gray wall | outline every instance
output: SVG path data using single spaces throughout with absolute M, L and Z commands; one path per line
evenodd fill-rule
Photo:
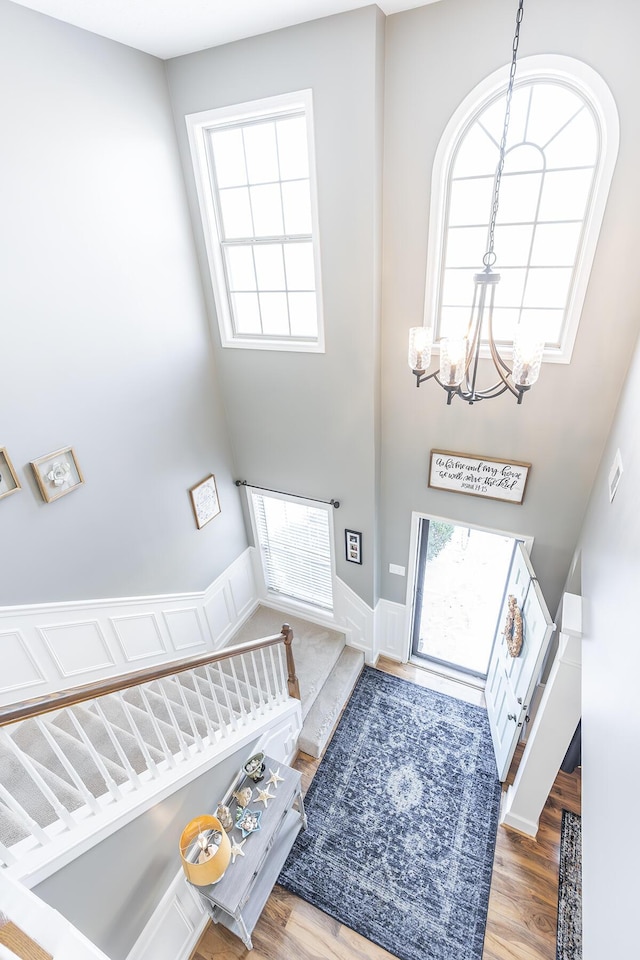
M 556 608 L 621 385 L 621 376 L 638 328 L 638 274 L 629 259 L 640 243 L 640 194 L 637 189 L 637 160 L 640 148 L 640 115 L 637 105 L 640 65 L 635 47 L 640 25 L 640 8 L 631 0 L 616 0 L 612 3 L 542 0 L 526 5 L 519 54 L 560 53 L 584 60 L 604 77 L 617 103 L 622 131 L 619 156 L 571 365 L 544 364 L 539 382 L 519 408 L 509 395 L 471 407 L 456 401 L 447 408 L 443 391 L 432 382 L 417 389 L 406 363 L 408 327 L 422 323 L 431 170 L 437 143 L 453 111 L 479 81 L 509 60 L 516 5 L 502 0 L 448 0 L 387 18 L 386 29 L 383 340 L 382 596 L 403 602 L 406 581 L 387 573 L 388 562 L 407 564 L 411 510 L 415 510 L 535 537 L 532 559 L 552 613 Z M 440 448 L 533 463 L 523 506 L 516 506 L 427 489 L 429 449 Z
M 232 483 L 231 455 L 222 413 L 199 274 L 162 63 L 152 57 L 0 0 L 1 248 L 0 317 L 0 446 L 6 446 L 24 490 L 0 501 L 1 580 L 0 605 L 172 592 L 203 589 L 247 546 L 238 494 Z M 50 504 L 41 501 L 28 462 L 67 445 L 74 445 L 87 485 Z M 187 490 L 211 471 L 216 474 L 223 513 L 200 532 L 196 530 Z
M 637 866 L 640 859 L 640 841 L 635 825 L 635 803 L 640 790 L 637 756 L 640 722 L 636 684 L 640 667 L 640 651 L 635 603 L 640 582 L 640 515 L 638 511 L 638 491 L 640 487 L 640 347 L 639 343 L 595 483 L 580 543 L 583 595 L 586 601 L 583 648 L 583 842 L 584 848 L 583 909 L 585 960 L 599 960 L 602 956 L 630 957 L 637 953 Z M 624 470 L 614 502 L 608 502 L 608 475 L 617 449 L 621 451 Z
M 246 746 L 109 837 L 34 888 L 34 893 L 55 908 L 113 960 L 125 959 L 180 868 L 179 841 L 183 829 L 194 817 L 215 812 L 246 757 L 252 754 L 252 746 Z
M 369 604 L 374 602 L 376 461 L 376 411 L 374 397 L 379 374 L 378 353 L 381 145 L 381 108 L 380 99 L 383 16 L 375 6 L 283 30 L 167 62 L 167 72 L 206 291 L 215 348 L 237 468 L 243 479 L 268 487 L 323 499 L 339 498 L 343 506 L 334 514 L 338 574 Z M 304 88 L 313 89 L 326 350 L 325 354 L 221 349 L 184 122 L 186 114 Z M 363 567 L 344 562 L 344 527 L 363 531 Z

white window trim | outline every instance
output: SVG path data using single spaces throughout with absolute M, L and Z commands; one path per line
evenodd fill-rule
M 311 88 L 301 91 L 213 109 L 185 116 L 209 267 L 222 345 L 230 348 L 325 353 L 318 217 L 317 185 L 312 95 Z M 309 181 L 311 205 L 318 330 L 317 340 L 305 340 L 292 338 L 238 337 L 234 334 L 215 209 L 215 202 L 210 178 L 206 134 L 209 128 L 222 122 L 244 121 L 288 112 L 293 109 L 303 109 L 306 115 L 309 158 Z
M 575 267 L 575 281 L 567 311 L 562 340 L 559 347 L 545 349 L 543 362 L 570 363 L 618 152 L 619 142 L 619 118 L 613 95 L 602 77 L 586 64 L 571 57 L 545 54 L 518 59 L 516 83 L 532 76 L 544 80 L 560 81 L 574 89 L 591 104 L 599 128 L 601 151 L 593 182 L 593 200 L 583 226 L 584 240 Z M 433 326 L 437 309 L 445 232 L 448 174 L 454 151 L 464 130 L 490 100 L 507 87 L 510 67 L 504 66 L 487 77 L 465 98 L 453 114 L 442 135 L 435 155 L 432 172 L 424 313 L 424 326 Z M 489 348 L 481 348 L 481 356 L 490 357 Z M 511 357 L 511 350 L 500 350 L 505 358 Z M 439 352 L 437 341 L 433 352 Z M 499 271 L 499 259 L 495 267 Z
M 338 584 L 337 579 L 334 522 L 333 513 L 335 509 L 332 505 L 301 497 L 278 493 L 258 487 L 252 487 L 247 490 L 247 499 L 256 561 L 255 570 L 260 599 L 266 603 L 284 611 L 287 610 L 304 618 L 307 614 L 311 620 L 334 625 Z M 318 509 L 323 509 L 327 512 L 331 558 L 330 556 L 333 609 L 313 605 L 269 589 L 266 582 L 258 535 L 258 530 L 251 492 L 287 502 L 300 504 Z

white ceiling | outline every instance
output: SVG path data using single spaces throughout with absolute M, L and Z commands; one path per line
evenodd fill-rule
M 190 53 L 229 42 L 369 5 L 373 0 L 13 0 L 21 5 L 164 59 Z M 378 6 L 387 15 L 427 4 L 438 0 L 378 0 Z

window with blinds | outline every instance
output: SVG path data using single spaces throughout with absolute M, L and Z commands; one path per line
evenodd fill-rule
M 332 580 L 332 561 L 329 508 L 308 505 L 304 501 L 288 500 L 252 491 L 250 495 L 258 547 L 261 555 L 266 586 L 269 591 L 286 597 L 329 610 L 333 609 Z

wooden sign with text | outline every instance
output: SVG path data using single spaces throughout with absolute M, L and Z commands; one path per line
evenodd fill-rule
M 433 488 L 480 497 L 522 504 L 528 475 L 531 464 L 432 449 L 430 459 L 429 486 Z

